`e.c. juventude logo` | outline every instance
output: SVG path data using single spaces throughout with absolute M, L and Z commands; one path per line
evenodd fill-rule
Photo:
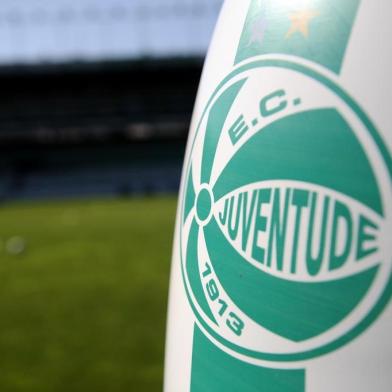
M 237 68 L 220 85 L 211 98 L 198 124 L 186 170 L 181 227 L 181 251 L 183 278 L 190 302 L 200 324 L 211 337 L 229 349 L 249 357 L 274 361 L 294 361 L 307 359 L 336 349 L 354 338 L 371 324 L 382 311 L 391 294 L 391 245 L 387 234 L 392 232 L 391 180 L 391 163 L 389 155 L 371 122 L 356 103 L 330 79 L 301 65 L 283 60 L 258 60 Z

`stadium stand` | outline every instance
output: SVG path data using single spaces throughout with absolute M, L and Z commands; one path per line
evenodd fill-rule
M 69 0 L 46 1 L 36 0 L 25 2 L 4 0 L 0 6 L 0 34 L 7 38 L 0 50 L 0 200 L 77 197 L 101 195 L 113 196 L 177 191 L 187 132 L 204 56 L 221 0 L 155 0 L 150 2 L 117 0 L 82 0 L 76 4 Z
M 108 195 L 157 192 L 172 192 L 177 190 L 187 131 L 201 67 L 199 61 L 176 62 L 172 61 L 149 64 L 121 63 L 83 67 L 56 69 L 41 69 L 39 73 L 8 74 L 4 72 L 0 75 L 0 83 L 3 87 L 0 92 L 0 173 L 1 177 L 0 194 L 1 199 L 46 198 L 91 195 Z

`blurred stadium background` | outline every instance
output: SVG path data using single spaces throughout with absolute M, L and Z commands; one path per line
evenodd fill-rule
M 222 0 L 26 0 L 2 0 L 0 6 L 0 391 L 161 391 L 167 291 L 176 198 L 189 123 L 203 61 Z

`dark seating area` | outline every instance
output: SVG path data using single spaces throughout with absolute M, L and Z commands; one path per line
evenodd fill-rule
M 97 196 L 110 196 L 174 192 L 178 189 L 182 162 L 189 123 L 201 70 L 201 59 L 178 59 L 149 61 L 145 59 L 134 62 L 85 63 L 51 66 L 8 68 L 0 68 L 0 175 L 0 200 Z

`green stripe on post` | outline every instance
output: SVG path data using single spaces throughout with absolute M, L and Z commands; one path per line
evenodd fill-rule
M 236 64 L 251 57 L 264 54 L 281 54 L 297 56 L 325 66 L 336 73 L 340 72 L 341 67 L 351 31 L 359 5 L 360 0 L 313 0 L 305 2 L 296 0 L 285 1 L 281 0 L 253 0 L 248 12 L 235 61 Z
M 278 370 L 252 365 L 241 361 L 227 354 L 210 342 L 195 324 L 193 345 L 198 348 L 193 350 L 191 381 L 191 392 L 217 392 L 221 391 L 230 392 L 303 392 L 305 389 L 305 374 L 304 370 Z
M 290 55 L 311 61 L 325 67 L 339 75 L 360 0 L 252 0 L 246 18 L 235 60 L 235 65 L 243 61 L 258 55 Z M 212 343 L 195 324 L 194 331 L 191 378 L 191 392 L 215 392 L 219 391 L 234 392 L 305 392 L 305 369 L 288 370 L 284 369 L 274 369 L 257 366 L 239 360 L 223 351 Z M 206 133 L 206 148 L 203 155 L 203 167 L 207 167 L 202 174 L 202 182 L 209 183 L 211 167 L 221 126 L 214 123 L 211 132 Z M 228 99 L 223 99 L 229 109 L 234 98 Z

